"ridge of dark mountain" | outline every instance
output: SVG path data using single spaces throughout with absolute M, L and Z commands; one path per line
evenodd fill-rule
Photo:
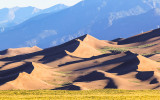
M 128 38 L 118 41 L 119 46 L 120 45 L 125 44 L 129 44 L 139 42 L 144 42 L 150 39 L 154 38 L 158 38 L 159 37 L 160 39 L 160 28 L 152 30 L 151 31 L 142 33 Z

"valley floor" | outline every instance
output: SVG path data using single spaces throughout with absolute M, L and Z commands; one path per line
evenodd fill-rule
M 104 89 L 102 90 L 92 90 L 78 91 L 74 91 L 56 90 L 14 90 L 0 91 L 0 100 L 33 100 L 31 99 L 38 100 L 160 100 L 160 90 L 127 90 L 109 89 Z

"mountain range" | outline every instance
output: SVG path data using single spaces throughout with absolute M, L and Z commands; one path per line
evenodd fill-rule
M 40 9 L 33 7 L 29 6 L 31 7 L 22 7 L 6 8 L 0 9 L 0 24 L 1 32 L 5 31 L 5 28 L 17 25 L 27 20 L 28 19 L 38 15 L 46 13 L 50 13 L 53 12 L 51 13 L 57 12 L 66 8 L 67 8 L 67 6 L 62 4 L 57 4 L 59 5 L 56 5 L 52 7 L 45 9 Z
M 136 0 L 132 1 L 128 0 L 84 0 L 73 6 L 63 10 L 56 13 L 50 13 L 37 16 L 34 17 L 16 26 L 12 27 L 5 31 L 0 34 L 1 39 L 0 40 L 1 50 L 3 49 L 19 47 L 30 46 L 38 46 L 42 48 L 50 47 L 51 46 L 58 45 L 74 38 L 80 36 L 84 34 L 90 34 L 100 39 L 109 40 L 115 39 L 120 37 L 125 38 L 129 36 L 137 34 L 143 31 L 147 31 L 158 27 L 159 23 L 158 24 L 160 17 L 159 13 L 160 5 L 160 0 Z

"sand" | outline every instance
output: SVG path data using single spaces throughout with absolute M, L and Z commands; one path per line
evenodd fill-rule
M 0 52 L 0 90 L 15 90 L 19 89 L 28 90 L 47 89 L 70 90 L 83 90 L 104 89 L 108 88 L 121 89 L 133 90 L 150 89 L 159 89 L 160 81 L 160 73 L 159 71 L 160 67 L 160 63 L 157 61 L 159 56 L 158 54 L 154 54 L 149 57 L 145 57 L 139 54 L 147 52 L 151 53 L 155 50 L 159 50 L 159 44 L 160 42 L 157 33 L 159 29 L 144 33 L 125 39 L 120 39 L 113 41 L 99 40 L 89 35 L 88 34 L 77 38 L 55 47 L 48 48 L 43 50 L 37 47 L 29 48 L 9 49 Z M 103 54 L 98 50 L 107 46 L 112 47 L 129 47 L 148 44 L 149 43 L 155 43 L 158 45 L 151 46 L 144 48 L 134 48 L 127 52 L 115 53 L 107 52 Z M 143 38 L 143 36 L 146 38 L 139 40 L 139 38 Z M 116 45 L 119 43 L 121 45 Z M 152 36 L 150 35 L 155 34 Z

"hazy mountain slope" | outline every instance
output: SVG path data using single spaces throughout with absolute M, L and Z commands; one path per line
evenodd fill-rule
M 0 9 L 0 14 L 1 18 L 0 21 L 0 25 L 6 27 L 4 26 L 9 26 L 8 24 L 10 23 L 17 24 L 27 19 L 33 17 L 31 16 L 37 15 L 35 14 L 40 12 L 40 9 L 32 7 L 15 7 L 13 8 L 8 8 Z M 12 26 L 11 24 L 10 26 Z
M 43 48 L 59 44 L 69 40 L 74 39 L 73 38 L 83 34 L 91 34 L 94 36 L 98 36 L 98 38 L 103 39 L 105 38 L 110 40 L 114 38 L 115 36 L 118 37 L 123 36 L 120 34 L 118 35 L 107 32 L 107 28 L 112 26 L 116 20 L 130 16 L 139 15 L 144 13 L 154 8 L 156 6 L 151 6 L 153 2 L 153 0 L 150 4 L 147 0 L 147 3 L 142 0 L 135 0 L 131 2 L 130 0 L 85 0 L 81 2 L 74 6 L 57 13 L 53 13 L 45 15 L 41 15 L 40 17 L 35 17 L 5 32 L 1 35 L 2 39 L 1 38 L 0 42 L 10 40 L 10 43 L 6 42 L 2 44 L 0 44 L 1 45 L 1 49 L 9 48 L 9 47 L 30 46 L 37 45 L 42 48 Z M 160 3 L 155 3 L 157 8 L 159 4 Z M 122 34 L 123 31 L 118 32 Z M 138 32 L 140 31 L 138 30 L 134 29 Z
M 62 4 L 58 4 L 58 5 L 53 6 L 49 8 L 42 10 L 44 9 L 40 9 L 33 7 L 22 7 L 6 8 L 0 9 L 0 27 L 1 31 L 4 31 L 6 27 L 8 27 L 16 25 L 34 16 L 45 13 L 57 12 L 63 9 L 67 8 L 68 7 Z
M 67 6 L 63 4 L 57 4 L 57 5 L 50 7 L 41 11 L 41 13 L 47 13 L 56 12 L 64 9 L 68 7 L 69 6 Z
M 153 9 L 143 14 L 134 16 L 131 16 L 117 20 L 114 23 L 111 27 L 107 28 L 105 32 L 104 32 L 104 37 L 101 39 L 105 39 L 105 37 L 112 38 L 118 38 L 117 36 L 125 38 L 131 36 L 138 34 L 142 32 L 148 31 L 160 27 L 160 8 L 156 8 L 154 9 Z M 115 34 L 114 35 L 110 35 L 110 36 L 106 34 L 105 33 L 111 34 Z M 97 34 L 96 36 L 98 37 Z

